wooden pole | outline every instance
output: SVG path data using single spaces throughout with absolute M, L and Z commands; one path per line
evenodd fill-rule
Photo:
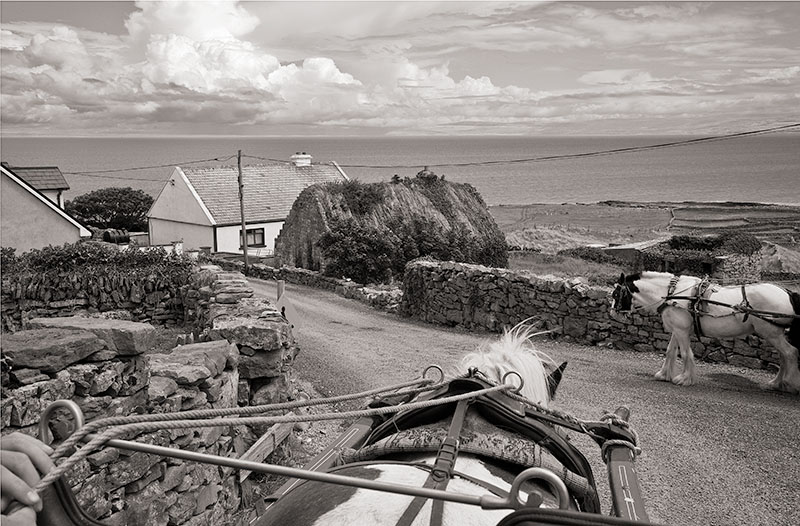
M 238 149 L 238 177 L 239 191 L 240 211 L 241 223 L 242 243 L 244 254 L 244 274 L 248 275 L 249 266 L 248 253 L 248 247 L 246 226 L 245 213 L 243 194 L 243 182 L 241 160 L 242 152 Z
M 277 300 L 281 300 L 279 299 L 283 296 L 285 289 L 285 281 L 283 280 L 278 280 L 277 283 Z

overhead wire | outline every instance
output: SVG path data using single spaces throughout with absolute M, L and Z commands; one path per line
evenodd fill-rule
M 570 159 L 628 153 L 680 146 L 699 143 L 726 140 L 745 136 L 772 133 L 800 127 L 800 122 L 787 125 L 757 130 L 705 137 L 648 145 L 570 154 L 566 154 L 515 159 L 480 161 L 456 163 L 441 163 L 433 164 L 429 163 L 423 165 L 431 168 L 449 167 L 485 166 L 507 164 L 515 164 Z M 410 165 L 368 165 L 338 164 L 343 168 L 419 168 L 423 164 Z
M 399 169 L 414 169 L 426 166 L 430 168 L 453 167 L 486 166 L 509 164 L 516 164 L 574 159 L 621 154 L 684 146 L 701 143 L 719 141 L 778 132 L 800 127 L 800 122 L 786 125 L 735 133 L 689 139 L 646 145 L 586 152 L 513 159 L 505 159 L 467 162 L 403 164 L 385 165 L 353 164 L 338 164 L 342 168 Z M 152 169 L 166 168 L 212 162 L 225 162 L 238 156 L 234 154 L 227 156 L 154 165 L 101 170 L 62 172 L 66 175 L 79 175 L 83 176 L 144 181 L 156 181 L 148 178 L 117 177 L 109 174 Z M 291 164 L 291 161 L 246 154 L 242 154 L 242 158 L 247 158 L 276 163 Z
M 141 170 L 167 168 L 178 166 L 211 162 L 225 162 L 236 156 L 236 153 L 223 158 L 219 157 L 207 159 L 187 161 L 156 165 L 132 167 L 114 169 L 68 172 L 62 172 L 66 175 L 75 175 L 94 176 L 100 174 L 116 173 Z

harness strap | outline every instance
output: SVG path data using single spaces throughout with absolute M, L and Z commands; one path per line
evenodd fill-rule
M 746 293 L 746 286 L 742 284 L 741 288 L 741 292 L 743 299 L 742 303 L 739 306 L 744 313 L 744 318 L 743 316 L 742 322 L 746 322 L 750 315 L 751 306 L 747 298 Z
M 657 313 L 661 314 L 663 310 L 667 308 L 669 305 L 666 300 L 672 299 L 674 293 L 681 276 L 675 275 L 670 279 L 666 296 L 664 299 L 665 300 L 657 309 Z
M 701 324 L 701 318 L 703 315 L 702 309 L 706 299 L 704 297 L 711 284 L 707 276 L 706 276 L 697 284 L 694 297 L 690 301 L 690 307 L 689 309 L 692 315 L 695 334 L 698 340 L 704 336 Z
M 423 487 L 428 488 L 445 490 L 453 474 L 453 470 L 458 453 L 459 439 L 470 400 L 462 400 L 458 402 L 447 435 L 441 445 L 437 457 Z M 397 526 L 410 526 L 427 500 L 425 497 L 417 496 L 411 502 L 397 522 Z M 443 514 L 443 501 L 437 499 L 433 501 L 430 522 L 430 526 L 441 526 Z

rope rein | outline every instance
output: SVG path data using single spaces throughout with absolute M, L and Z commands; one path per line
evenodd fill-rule
M 240 425 L 292 423 L 337 420 L 391 414 L 409 410 L 420 409 L 473 399 L 492 393 L 504 391 L 505 395 L 538 412 L 558 418 L 579 428 L 587 435 L 595 436 L 586 426 L 584 421 L 564 412 L 547 408 L 518 394 L 520 386 L 492 381 L 481 374 L 491 387 L 456 395 L 415 402 L 349 411 L 314 414 L 259 416 L 240 416 L 354 400 L 391 392 L 399 397 L 439 389 L 454 379 L 445 379 L 443 375 L 436 381 L 423 378 L 387 387 L 374 389 L 346 395 L 256 406 L 198 410 L 175 413 L 164 413 L 103 418 L 87 424 L 74 432 L 50 455 L 54 460 L 65 456 L 70 451 L 74 451 L 39 481 L 34 489 L 39 493 L 92 453 L 101 448 L 110 440 L 168 429 L 185 429 Z M 620 445 L 630 448 L 635 456 L 642 452 L 638 445 L 638 435 L 628 422 L 611 413 L 606 413 L 600 420 L 609 420 L 614 424 L 629 430 L 634 439 L 633 443 L 623 440 L 607 440 L 601 449 L 604 456 L 608 447 Z M 83 438 L 106 427 L 100 434 L 92 436 L 85 445 L 78 445 Z
M 182 419 L 187 414 L 196 412 L 181 413 L 181 419 L 164 418 L 168 414 L 148 415 L 138 415 L 131 417 L 114 417 L 102 420 L 133 422 L 111 428 L 96 436 L 43 477 L 34 489 L 39 492 L 45 488 L 87 456 L 104 445 L 107 441 L 131 434 L 137 434 L 168 429 L 181 429 L 238 425 L 290 423 L 355 418 L 388 414 L 446 404 L 474 398 L 494 392 L 512 390 L 517 388 L 509 384 L 501 384 L 492 387 L 452 396 L 418 402 L 361 410 L 310 415 L 296 415 L 266 416 L 238 418 L 211 418 L 204 420 Z M 225 410 L 201 410 L 206 413 Z M 275 404 L 268 407 L 282 406 L 286 404 Z M 154 416 L 150 421 L 139 421 Z M 332 399 L 322 399 L 326 404 Z M 355 395 L 344 395 L 350 397 Z
M 196 410 L 174 413 L 163 413 L 109 417 L 96 420 L 87 424 L 74 432 L 61 444 L 57 447 L 51 457 L 55 460 L 65 455 L 86 436 L 106 427 L 116 426 L 137 423 L 200 419 L 236 415 L 251 415 L 261 413 L 349 401 L 418 385 L 427 384 L 422 388 L 403 391 L 397 394 L 410 394 L 435 389 L 439 387 L 441 383 L 433 385 L 433 380 L 422 378 L 387 387 L 373 389 L 357 393 L 327 398 L 308 399 L 282 403 L 227 408 Z

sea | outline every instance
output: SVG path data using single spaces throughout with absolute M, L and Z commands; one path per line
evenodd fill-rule
M 639 201 L 753 202 L 800 205 L 800 133 L 780 133 L 660 146 L 698 138 L 681 136 L 547 137 L 212 137 L 110 137 L 94 138 L 32 137 L 1 137 L 0 157 L 12 166 L 59 166 L 71 188 L 64 196 L 68 199 L 101 188 L 113 186 L 138 188 L 156 197 L 175 166 L 236 165 L 237 151 L 242 150 L 243 164 L 263 164 L 272 159 L 287 160 L 297 151 L 313 155 L 313 162 L 337 162 L 350 177 L 364 182 L 389 181 L 393 175 L 412 177 L 425 167 L 449 181 L 473 184 L 488 205 L 519 205 L 539 203 L 593 203 L 606 200 Z M 194 162 L 222 158 L 223 162 Z

